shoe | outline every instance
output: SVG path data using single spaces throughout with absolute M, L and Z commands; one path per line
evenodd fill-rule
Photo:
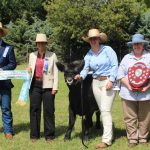
M 137 143 L 129 143 L 128 146 L 129 148 L 133 148 L 133 147 L 137 146 Z
M 46 138 L 45 137 L 46 142 L 51 143 L 55 138 L 55 136 L 50 136 Z
M 50 138 L 46 139 L 47 144 L 48 143 L 50 143 L 55 139 L 51 139 Z
M 9 140 L 12 140 L 13 139 L 13 135 L 10 133 L 6 134 L 5 133 L 5 138 Z
M 149 145 L 148 142 L 139 142 L 139 144 L 147 146 Z
M 107 148 L 109 145 L 105 143 L 101 143 L 96 145 L 96 149 L 100 149 Z
M 33 138 L 31 138 L 31 142 L 34 143 L 39 139 Z

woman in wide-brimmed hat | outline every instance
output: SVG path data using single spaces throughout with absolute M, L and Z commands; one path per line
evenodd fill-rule
M 122 99 L 123 108 L 124 112 L 124 120 L 126 127 L 127 136 L 129 144 L 129 147 L 133 147 L 137 145 L 138 144 L 143 144 L 147 145 L 147 138 L 149 133 L 150 117 L 150 83 L 148 79 L 149 78 L 150 60 L 150 53 L 146 51 L 146 47 L 148 46 L 148 41 L 145 40 L 143 35 L 141 34 L 134 34 L 132 37 L 132 41 L 128 42 L 127 45 L 132 48 L 132 50 L 129 54 L 125 55 L 120 64 L 118 72 L 118 77 L 117 77 L 121 82 L 121 86 L 120 95 Z
M 58 87 L 58 70 L 56 65 L 57 59 L 56 54 L 53 52 L 48 51 L 46 46 L 47 44 L 47 39 L 46 35 L 42 33 L 38 33 L 36 36 L 36 41 L 37 51 L 30 54 L 29 61 L 29 66 L 28 70 L 32 72 L 31 74 L 31 78 L 30 95 L 29 93 L 30 99 L 30 137 L 32 141 L 34 141 L 40 138 L 40 131 L 41 111 L 41 104 L 43 101 L 44 125 L 44 134 L 46 141 L 50 141 L 54 139 L 55 137 L 55 118 L 54 113 L 55 109 L 54 104 L 55 94 L 57 93 Z
M 80 73 L 80 75 L 76 75 L 75 78 L 77 80 L 81 78 L 85 79 L 90 69 L 91 70 L 93 71 L 93 81 L 92 86 L 94 95 L 98 105 L 100 112 L 101 110 L 101 115 L 104 129 L 102 139 L 102 143 L 96 145 L 96 148 L 105 148 L 111 145 L 112 143 L 113 136 L 112 119 L 111 111 L 112 105 L 115 96 L 115 92 L 116 91 L 112 90 L 113 86 L 113 82 L 114 82 L 117 75 L 118 66 L 118 62 L 116 54 L 114 50 L 109 46 L 104 45 L 104 44 L 107 40 L 107 35 L 104 33 L 100 33 L 98 29 L 90 29 L 88 32 L 87 37 L 83 37 L 83 40 L 89 43 L 91 47 L 91 48 L 86 55 L 84 59 L 85 60 L 85 64 L 83 69 Z

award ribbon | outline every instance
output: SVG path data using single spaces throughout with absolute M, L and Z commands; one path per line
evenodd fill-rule
M 16 79 L 18 80 L 19 79 L 24 80 L 20 93 L 17 103 L 17 104 L 21 105 L 25 105 L 27 100 L 29 91 L 30 83 L 30 77 L 31 79 L 29 72 L 26 70 L 13 70 L 5 71 L 1 70 L 0 73 L 0 80 Z

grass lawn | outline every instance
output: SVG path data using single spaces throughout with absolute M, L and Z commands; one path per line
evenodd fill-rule
M 0 131 L 0 150 L 83 150 L 85 149 L 81 142 L 81 117 L 78 116 L 76 122 L 75 127 L 72 133 L 72 138 L 70 141 L 66 142 L 63 141 L 64 135 L 67 128 L 68 122 L 68 100 L 67 96 L 68 90 L 64 82 L 63 76 L 60 72 L 59 77 L 59 91 L 56 97 L 55 102 L 55 109 L 56 131 L 56 138 L 53 142 L 49 143 L 46 142 L 43 136 L 43 120 L 41 120 L 41 139 L 36 142 L 37 143 L 32 143 L 29 138 L 29 100 L 25 106 L 20 106 L 16 105 L 16 101 L 17 101 L 22 84 L 22 81 L 18 80 L 13 80 L 13 82 L 15 86 L 13 89 L 12 94 L 12 104 L 13 120 L 14 130 L 15 136 L 14 134 L 14 139 L 10 141 L 9 140 L 5 140 L 4 135 L 2 131 Z M 114 134 L 115 140 L 112 146 L 106 149 L 111 150 L 128 150 L 125 128 L 123 120 L 121 101 L 120 99 L 117 95 L 113 105 L 113 121 L 115 125 Z M 95 149 L 95 145 L 99 143 L 101 139 L 102 132 L 101 130 L 97 130 L 93 127 L 91 130 L 90 141 L 86 143 L 88 147 L 89 150 L 93 150 Z M 142 145 L 140 145 L 134 148 L 132 149 L 134 150 L 149 150 L 150 148 Z M 22 65 L 17 68 L 18 69 L 25 69 L 27 65 Z M 95 116 L 93 116 L 93 120 L 95 120 Z M 2 126 L 2 122 L 0 122 L 1 127 Z

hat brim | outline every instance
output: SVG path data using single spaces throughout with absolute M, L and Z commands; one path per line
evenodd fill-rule
M 6 36 L 9 32 L 9 29 L 3 27 L 1 28 L 0 28 L 3 32 L 3 36 L 2 37 Z
M 40 43 L 38 42 L 43 43 L 49 43 L 46 41 L 35 41 L 36 43 Z
M 82 38 L 84 41 L 89 43 L 90 38 L 96 38 L 94 37 L 100 38 L 100 43 L 104 43 L 108 41 L 108 38 L 106 34 L 102 32 L 100 34 L 96 36 L 92 36 L 88 37 L 88 36 L 86 37 L 82 37 Z
M 145 46 L 148 46 L 149 44 L 149 42 L 144 40 L 142 40 L 140 41 L 128 42 L 127 41 L 127 46 L 129 46 L 129 47 L 136 43 L 144 43 Z
M 89 43 L 89 39 L 91 38 L 95 38 L 96 37 L 100 38 L 100 36 L 93 36 L 91 37 L 82 37 L 82 38 L 84 41 Z

